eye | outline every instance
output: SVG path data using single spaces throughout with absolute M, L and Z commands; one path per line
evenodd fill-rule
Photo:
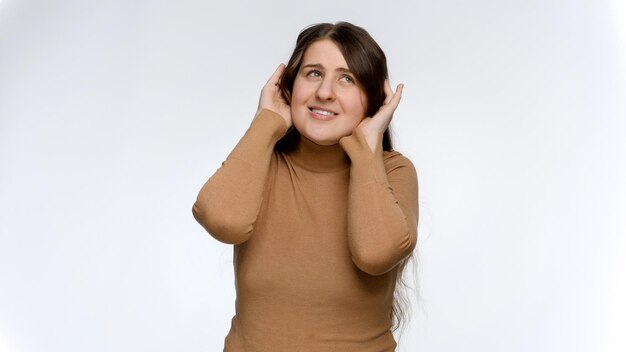
M 340 78 L 344 83 L 348 83 L 351 84 L 355 83 L 355 82 L 354 78 L 349 75 L 344 75 Z
M 315 77 L 315 78 L 323 76 L 319 70 L 310 70 L 307 74 L 308 77 Z

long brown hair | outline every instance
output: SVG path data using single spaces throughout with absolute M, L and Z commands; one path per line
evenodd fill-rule
M 330 39 L 337 45 L 350 69 L 367 98 L 366 116 L 372 117 L 383 104 L 385 98 L 384 87 L 385 81 L 388 77 L 386 57 L 383 51 L 366 30 L 347 22 L 339 22 L 335 24 L 325 23 L 313 25 L 306 28 L 299 34 L 295 48 L 280 79 L 279 87 L 286 102 L 290 105 L 294 82 L 301 65 L 305 52 L 312 43 L 324 39 Z M 299 137 L 298 131 L 292 126 L 285 136 L 276 145 L 276 149 L 285 152 L 291 151 L 297 144 Z M 383 150 L 392 151 L 392 142 L 388 128 L 383 134 Z
M 325 23 L 313 25 L 306 28 L 299 34 L 295 48 L 280 79 L 279 87 L 286 102 L 290 105 L 293 86 L 306 50 L 314 42 L 325 39 L 330 39 L 337 45 L 350 69 L 367 98 L 366 116 L 372 117 L 378 110 L 385 100 L 384 85 L 388 75 L 386 56 L 380 47 L 365 29 L 347 22 L 339 22 L 335 24 Z M 392 331 L 402 327 L 409 301 L 402 292 L 407 287 L 407 283 L 403 280 L 403 272 L 411 256 L 402 261 L 396 269 L 396 288 L 390 317 L 392 321 Z M 275 147 L 277 151 L 288 152 L 296 148 L 300 135 L 293 125 L 285 136 L 277 142 Z M 382 142 L 384 152 L 393 150 L 389 129 L 385 129 Z

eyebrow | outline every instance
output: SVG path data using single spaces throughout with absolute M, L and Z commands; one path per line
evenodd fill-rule
M 319 64 L 308 64 L 302 66 L 302 69 L 307 68 L 315 68 L 323 70 L 325 69 L 323 65 Z M 336 71 L 345 73 L 349 73 L 352 74 L 352 73 L 348 68 L 340 67 L 341 68 L 337 68 Z

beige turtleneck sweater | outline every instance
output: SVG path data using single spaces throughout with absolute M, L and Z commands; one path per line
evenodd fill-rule
M 302 136 L 298 149 L 287 154 L 274 151 L 274 144 L 286 133 L 287 127 L 280 115 L 263 109 L 255 118 L 247 132 L 222 165 L 202 188 L 193 207 L 194 218 L 217 240 L 234 245 L 234 262 L 236 293 L 236 311 L 223 349 L 228 352 L 297 352 L 349 351 L 368 352 L 394 351 L 396 343 L 391 332 L 391 311 L 398 264 L 409 255 L 415 246 L 417 237 L 418 199 L 417 176 L 412 163 L 398 152 L 382 152 L 381 143 L 373 153 L 359 129 L 333 146 L 318 146 Z

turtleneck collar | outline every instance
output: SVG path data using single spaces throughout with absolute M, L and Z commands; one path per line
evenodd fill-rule
M 308 170 L 318 172 L 331 172 L 345 169 L 350 166 L 350 159 L 342 147 L 338 143 L 333 145 L 328 146 L 318 145 L 301 134 L 300 136 L 297 147 L 289 154 L 293 162 L 299 166 Z

